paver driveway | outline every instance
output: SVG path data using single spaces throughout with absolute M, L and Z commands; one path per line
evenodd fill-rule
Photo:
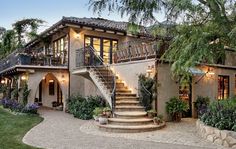
M 44 117 L 44 121 L 32 129 L 27 133 L 23 139 L 23 142 L 30 145 L 42 148 L 55 149 L 155 149 L 192 149 L 215 148 L 219 148 L 219 146 L 211 145 L 211 143 L 203 141 L 197 143 L 203 143 L 203 145 L 195 146 L 197 145 L 190 145 L 174 143 L 162 142 L 155 140 L 155 137 L 151 137 L 150 134 L 158 136 L 158 131 L 150 133 L 124 134 L 119 134 L 99 132 L 96 127 L 93 127 L 92 121 L 85 121 L 77 119 L 70 115 L 66 113 L 58 111 L 46 110 L 40 110 L 41 117 Z M 140 138 L 131 136 L 143 136 Z M 175 128 L 171 128 L 173 132 Z M 172 135 L 167 133 L 166 135 Z M 148 139 L 142 139 L 146 137 Z

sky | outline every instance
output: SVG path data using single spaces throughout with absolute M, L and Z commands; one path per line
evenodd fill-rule
M 43 30 L 60 20 L 63 16 L 86 17 L 99 17 L 99 15 L 98 14 L 94 14 L 91 10 L 87 9 L 89 8 L 88 4 L 89 0 L 0 0 L 0 26 L 8 29 L 12 28 L 12 24 L 18 20 L 20 20 L 24 18 L 39 18 L 44 20 L 47 22 L 43 28 L 42 26 L 40 30 Z M 109 14 L 108 12 L 104 12 L 101 17 L 108 19 L 120 21 L 127 21 L 127 17 L 122 18 L 116 13 Z

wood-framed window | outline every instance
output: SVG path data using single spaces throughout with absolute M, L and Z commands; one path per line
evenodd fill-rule
M 59 58 L 61 64 L 67 64 L 68 60 L 68 35 L 65 36 L 60 38 L 54 41 L 53 42 L 53 57 L 55 58 Z
M 114 39 L 102 37 L 93 36 L 85 35 L 84 44 L 85 48 L 87 46 L 91 46 L 96 50 L 96 54 L 100 56 L 103 60 L 105 64 L 110 64 L 114 63 L 115 58 L 114 57 L 114 52 L 116 52 L 118 47 L 118 40 L 116 39 Z M 88 59 L 88 55 L 85 59 Z
M 219 75 L 218 78 L 218 100 L 221 100 L 229 98 L 229 76 L 227 76 Z

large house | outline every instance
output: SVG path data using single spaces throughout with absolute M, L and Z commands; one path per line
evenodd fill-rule
M 63 106 L 64 111 L 66 108 L 66 99 L 73 94 L 80 94 L 84 96 L 93 95 L 99 95 L 103 97 L 115 112 L 116 118 L 110 119 L 112 123 L 103 127 L 106 129 L 115 129 L 116 123 L 122 123 L 127 127 L 132 124 L 137 125 L 136 129 L 155 129 L 155 126 L 149 125 L 150 119 L 144 119 L 146 113 L 138 100 L 138 74 L 146 74 L 150 77 L 154 77 L 158 83 L 157 92 L 157 98 L 153 103 L 153 108 L 157 110 L 159 114 L 163 114 L 166 120 L 168 118 L 165 109 L 165 104 L 171 97 L 176 96 L 189 103 L 190 110 L 185 115 L 185 117 L 194 117 L 196 113 L 193 107 L 193 103 L 198 95 L 210 97 L 213 100 L 230 98 L 234 96 L 236 92 L 236 56 L 234 51 L 227 50 L 225 60 L 220 64 L 202 65 L 196 68 L 191 68 L 192 78 L 192 83 L 182 88 L 178 81 L 171 76 L 170 65 L 166 63 L 158 63 L 159 59 L 165 50 L 165 46 L 159 47 L 155 44 L 160 40 L 152 37 L 148 30 L 144 27 L 140 27 L 138 34 L 133 34 L 127 31 L 128 23 L 107 20 L 99 18 L 86 18 L 64 17 L 61 20 L 39 35 L 40 36 L 26 44 L 23 49 L 18 49 L 0 62 L 0 76 L 1 82 L 12 88 L 17 81 L 18 88 L 22 87 L 23 82 L 27 82 L 30 92 L 28 99 L 28 103 L 37 103 L 43 106 L 52 107 L 53 102 Z M 137 127 L 141 124 L 147 127 Z

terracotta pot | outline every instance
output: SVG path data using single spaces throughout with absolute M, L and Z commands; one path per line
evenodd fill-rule
M 158 125 L 162 122 L 160 120 L 153 120 L 154 124 Z
M 110 118 L 112 114 L 111 111 L 105 111 L 105 115 L 109 118 Z
M 172 118 L 174 120 L 172 121 L 179 122 L 181 121 L 181 113 L 175 113 Z

